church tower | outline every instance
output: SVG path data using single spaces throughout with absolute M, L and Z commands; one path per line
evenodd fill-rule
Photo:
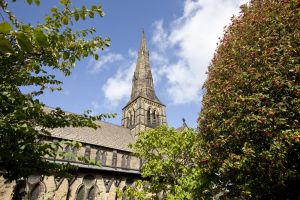
M 165 105 L 161 103 L 155 93 L 152 75 L 150 66 L 149 57 L 149 52 L 147 48 L 145 36 L 142 30 L 141 42 L 137 60 L 136 67 L 133 78 L 132 83 L 132 87 L 131 96 L 129 101 L 126 106 L 122 110 L 122 126 L 130 129 L 133 134 L 137 134 L 139 131 L 144 130 L 149 128 L 153 128 L 159 125 L 166 124 Z

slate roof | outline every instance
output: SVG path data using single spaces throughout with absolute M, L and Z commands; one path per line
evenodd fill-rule
M 50 130 L 52 136 L 57 138 L 77 141 L 83 143 L 111 148 L 118 150 L 128 151 L 129 152 L 133 152 L 128 146 L 129 144 L 134 142 L 134 138 L 131 134 L 130 129 L 126 128 L 106 122 L 98 121 L 95 123 L 102 127 L 95 130 L 96 129 L 86 127 L 82 127 L 78 128 L 72 127 L 57 128 Z M 46 112 L 51 110 L 51 108 L 47 107 L 45 109 Z
M 105 122 L 96 122 L 102 127 L 95 130 L 96 129 L 86 127 L 76 128 L 72 127 L 58 128 L 51 130 L 52 136 L 63 139 L 72 140 L 93 145 L 101 146 L 115 149 L 120 150 L 132 152 L 132 151 L 128 146 L 128 144 L 134 142 L 134 139 L 130 132 L 130 129 L 122 127 Z

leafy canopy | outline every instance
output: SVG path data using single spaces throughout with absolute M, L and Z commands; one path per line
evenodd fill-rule
M 110 114 L 104 114 L 97 116 L 91 116 L 87 113 L 80 115 L 66 113 L 59 108 L 53 109 L 47 109 L 44 104 L 39 101 L 37 97 L 43 94 L 45 90 L 61 90 L 60 86 L 61 82 L 52 74 L 53 70 L 59 70 L 66 76 L 70 75 L 76 61 L 88 56 L 93 56 L 98 59 L 97 49 L 103 49 L 109 45 L 109 38 L 104 39 L 99 36 L 91 37 L 95 30 L 94 28 L 79 30 L 73 30 L 71 25 L 80 20 L 84 20 L 88 17 L 93 19 L 95 15 L 104 16 L 101 6 L 96 5 L 92 5 L 90 9 L 83 6 L 81 8 L 73 7 L 70 0 L 60 0 L 60 7 L 53 7 L 43 21 L 34 26 L 23 22 L 16 18 L 8 8 L 8 1 L 0 0 L 0 12 L 3 21 L 0 22 L 0 126 L 0 164 L 1 170 L 4 170 L 4 177 L 8 180 L 19 180 L 29 175 L 33 172 L 39 172 L 46 175 L 64 172 L 68 167 L 47 162 L 43 159 L 46 155 L 53 156 L 57 153 L 56 150 L 60 143 L 45 144 L 40 141 L 50 134 L 49 130 L 59 127 L 65 127 L 69 126 L 78 127 L 86 126 L 96 128 L 98 127 L 92 121 L 113 116 Z M 28 94 L 21 93 L 19 89 L 21 86 L 25 87 L 30 86 L 34 86 L 34 90 Z M 35 5 L 40 5 L 40 0 L 34 0 Z M 27 0 L 27 4 L 32 4 L 32 0 Z M 14 5 L 14 0 L 10 4 Z
M 194 158 L 199 154 L 198 147 L 196 142 L 197 134 L 194 130 L 187 128 L 178 132 L 172 128 L 167 128 L 166 125 L 138 133 L 138 141 L 131 145 L 137 157 L 143 160 L 143 164 L 141 170 L 142 180 L 137 181 L 134 186 L 130 186 L 125 192 L 126 198 L 130 199 L 133 198 L 142 200 L 147 199 L 171 199 L 175 200 L 192 199 L 192 192 L 195 188 L 197 181 L 196 177 L 199 175 L 199 168 L 195 165 Z
M 203 167 L 203 184 L 200 191 L 205 191 L 210 198 L 216 195 L 221 195 L 225 198 L 254 199 L 294 199 L 299 198 L 300 176 L 300 47 L 300 8 L 299 1 L 293 0 L 282 1 L 274 0 L 252 0 L 247 4 L 243 6 L 240 16 L 233 19 L 232 24 L 226 29 L 224 37 L 220 43 L 209 68 L 208 79 L 204 86 L 206 92 L 203 99 L 203 106 L 199 120 L 199 126 L 201 131 L 199 135 L 204 144 L 203 148 L 209 163 Z

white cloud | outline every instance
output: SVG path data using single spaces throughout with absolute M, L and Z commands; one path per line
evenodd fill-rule
M 153 25 L 155 29 L 155 31 L 152 38 L 152 41 L 159 50 L 161 51 L 165 50 L 168 46 L 168 35 L 165 31 L 163 27 L 163 20 L 159 20 L 155 22 L 154 21 Z
M 165 60 L 162 68 L 157 68 L 158 72 L 155 75 L 164 76 L 167 80 L 167 91 L 173 104 L 182 104 L 192 102 L 199 102 L 201 94 L 201 89 L 206 77 L 207 68 L 217 46 L 218 38 L 223 36 L 223 27 L 228 25 L 233 14 L 238 14 L 239 6 L 246 1 L 244 0 L 239 1 L 237 0 L 187 0 L 184 4 L 184 10 L 182 16 L 173 21 L 168 32 L 164 30 L 162 19 L 154 23 L 154 31 L 152 41 L 158 51 L 153 53 L 151 59 L 159 66 L 161 62 L 161 57 L 167 57 L 167 63 Z M 170 58 L 170 54 L 176 57 Z
M 150 58 L 154 82 L 156 84 L 164 84 L 162 88 L 165 88 L 172 104 L 183 104 L 193 102 L 200 102 L 202 86 L 207 76 L 206 74 L 209 63 L 217 46 L 218 38 L 222 37 L 224 26 L 229 25 L 232 14 L 238 14 L 240 4 L 247 2 L 245 0 L 185 0 L 184 7 L 182 15 L 166 26 L 162 19 L 153 23 L 153 33 L 151 41 L 155 48 L 150 50 Z M 119 54 L 110 53 L 103 57 L 101 61 L 94 66 L 94 71 L 99 71 L 106 63 L 114 64 L 118 61 L 119 68 L 116 73 L 106 81 L 102 88 L 105 98 L 106 103 L 110 106 L 117 106 L 122 100 L 127 99 L 131 93 L 132 79 L 136 60 L 137 52 L 129 50 L 126 57 Z
M 168 57 L 163 54 L 162 53 L 157 51 L 153 51 L 150 55 L 150 59 L 151 63 L 154 63 L 151 66 L 152 73 L 153 77 L 154 84 L 157 85 L 167 72 L 169 63 L 169 61 Z
M 128 53 L 128 57 L 121 62 L 121 66 L 117 71 L 115 75 L 109 78 L 103 86 L 102 89 L 103 90 L 105 99 L 107 104 L 112 107 L 117 106 L 120 102 L 120 101 L 124 99 L 128 99 L 131 93 L 132 79 L 136 63 L 136 52 L 129 50 Z
M 116 62 L 124 60 L 124 57 L 120 54 L 112 53 L 108 53 L 101 56 L 100 56 L 98 60 L 95 60 L 93 57 L 89 62 L 89 67 L 91 68 L 90 72 L 95 73 L 100 72 L 105 66 L 109 64 L 116 63 Z

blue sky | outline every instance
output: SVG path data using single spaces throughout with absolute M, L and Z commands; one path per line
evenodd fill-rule
M 136 54 L 140 42 L 141 30 L 144 29 L 150 53 L 150 59 L 157 97 L 166 105 L 168 126 L 177 127 L 182 125 L 182 118 L 185 118 L 189 126 L 196 127 L 196 121 L 201 108 L 202 86 L 206 78 L 207 68 L 217 46 L 218 38 L 222 37 L 224 26 L 228 25 L 232 16 L 239 13 L 239 6 L 247 0 L 150 0 L 122 0 L 83 1 L 75 0 L 74 4 L 78 6 L 83 3 L 88 6 L 94 4 L 102 5 L 106 16 L 102 18 L 98 17 L 91 20 L 79 21 L 75 28 L 95 27 L 98 35 L 111 38 L 111 46 L 101 53 L 99 61 L 95 61 L 91 58 L 87 58 L 77 63 L 70 77 L 64 77 L 55 72 L 62 81 L 64 90 L 60 92 L 47 93 L 40 97 L 45 104 L 52 107 L 60 107 L 64 110 L 80 114 L 85 110 L 90 109 L 96 114 L 109 112 L 117 113 L 118 117 L 107 121 L 120 125 L 122 109 L 128 101 L 131 91 L 131 82 L 136 60 Z M 17 16 L 24 21 L 34 23 L 41 21 L 52 5 L 58 4 L 58 1 L 47 1 L 41 1 L 41 6 L 27 6 L 22 2 L 15 3 L 11 8 Z

